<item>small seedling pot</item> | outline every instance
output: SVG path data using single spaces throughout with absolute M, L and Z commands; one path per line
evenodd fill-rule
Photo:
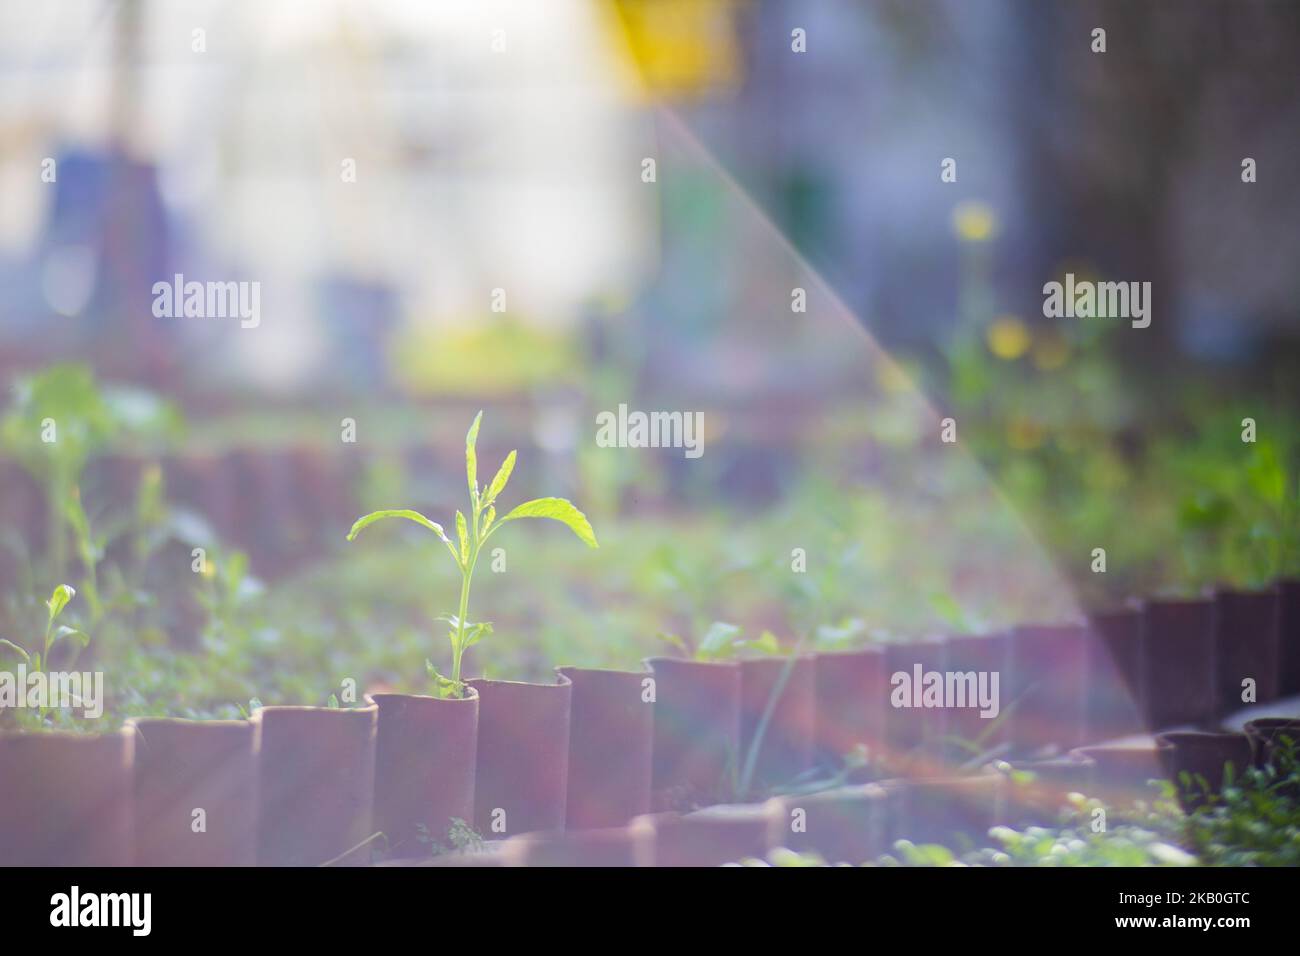
M 1190 724 L 1209 724 L 1217 708 L 1217 688 L 1214 675 L 1216 614 L 1215 602 L 1209 598 L 1185 599 L 1158 599 L 1147 602 L 1144 609 L 1146 617 L 1143 668 L 1145 681 L 1146 724 L 1154 730 L 1167 729 Z
M 1189 812 L 1204 803 L 1207 796 L 1206 787 L 1211 795 L 1221 793 L 1227 777 L 1227 767 L 1231 765 L 1232 779 L 1240 780 L 1242 774 L 1253 762 L 1251 739 L 1244 734 L 1189 731 L 1159 734 L 1158 740 L 1170 746 L 1161 752 L 1169 774 L 1176 786 L 1180 804 Z M 1183 778 L 1184 773 L 1192 778 L 1186 782 Z
M 1140 607 L 1130 606 L 1099 612 L 1090 617 L 1088 656 L 1088 736 L 1096 742 L 1142 732 L 1145 709 L 1142 695 L 1144 688 L 1142 669 L 1145 616 Z
M 865 746 L 869 755 L 883 751 L 888 696 L 877 692 L 888 685 L 885 650 L 878 646 L 857 651 L 820 653 L 815 656 L 815 753 L 818 761 L 834 764 L 860 746 Z
M 561 833 L 553 831 L 526 834 L 510 838 L 503 843 L 501 849 L 503 865 L 531 867 L 630 867 L 635 865 L 635 842 L 631 831 L 627 826 L 614 827 Z
M 725 662 L 703 662 L 673 658 L 651 658 L 644 663 L 652 670 L 655 683 L 652 807 L 661 810 L 715 802 L 730 792 L 733 773 L 739 772 L 741 673 L 737 664 Z
M 200 721 L 160 718 L 136 718 L 126 724 L 134 736 L 134 821 L 136 866 L 251 866 L 257 863 L 257 767 L 254 725 L 249 721 Z
M 1168 773 L 1161 753 L 1171 745 L 1154 739 L 1150 739 L 1131 744 L 1118 743 L 1077 748 L 1071 752 L 1071 757 L 1092 762 L 1094 768 L 1091 797 L 1096 797 L 1111 807 L 1128 807 L 1140 800 L 1149 802 L 1159 795 L 1149 781 L 1168 779 Z
M 374 827 L 385 834 L 388 855 L 399 858 L 429 856 L 430 846 L 420 840 L 422 824 L 429 838 L 445 846 L 453 819 L 473 821 L 479 709 L 478 693 L 471 688 L 462 699 L 399 694 L 376 694 L 367 696 L 377 707 L 374 800 Z
M 1011 744 L 1014 753 L 1031 754 L 1065 750 L 1086 743 L 1087 659 L 1087 631 L 1082 625 L 1064 624 L 1020 627 L 1013 632 L 1012 692 L 1008 703 L 1014 707 L 1011 723 Z
M 775 800 L 764 804 L 718 805 L 687 814 L 670 812 L 654 813 L 636 818 L 629 826 L 634 841 L 637 866 L 698 867 L 718 866 L 748 858 L 763 858 L 781 842 L 781 807 Z
M 572 682 L 561 673 L 554 685 L 497 680 L 475 679 L 468 682 L 480 695 L 475 802 L 475 826 L 488 840 L 535 831 L 563 830 L 565 823 Z
M 1094 787 L 1096 764 L 1092 759 L 1075 756 L 1047 760 L 1018 762 L 1012 766 L 1013 777 L 1007 783 L 1007 822 L 1013 827 L 1057 825 L 1071 809 L 1070 794 L 1090 795 Z M 1031 779 L 1025 780 L 1018 779 L 1022 773 L 1030 775 Z
M 274 866 L 314 866 L 329 862 L 353 864 L 369 863 L 370 853 L 364 850 L 353 852 L 373 835 L 373 791 L 378 707 L 372 705 L 354 709 L 284 706 L 259 707 L 252 718 L 260 729 L 259 788 L 260 798 L 259 863 Z
M 1274 753 L 1282 744 L 1282 738 L 1289 738 L 1295 748 L 1296 755 L 1300 757 L 1300 719 L 1292 718 L 1257 718 L 1246 722 L 1244 730 L 1252 744 L 1253 758 L 1256 766 L 1264 767 L 1273 762 Z
M 892 832 L 891 815 L 897 811 L 889 791 L 876 784 L 863 784 L 804 795 L 775 798 L 779 809 L 780 831 L 776 838 L 777 845 L 802 852 L 815 852 L 831 863 L 843 862 L 861 864 L 889 851 L 885 836 Z
M 1013 700 L 1010 694 L 1012 635 L 1004 633 L 952 637 L 947 644 L 947 671 L 976 675 L 975 694 L 965 701 L 967 706 L 950 708 L 947 713 L 948 763 L 964 763 L 981 753 L 986 753 L 999 747 L 1008 740 L 1015 714 L 1014 710 L 1004 713 L 1004 708 L 1009 708 Z M 982 674 L 987 675 L 986 684 L 991 691 L 992 674 L 998 675 L 997 716 L 982 717 L 978 697 L 979 679 Z M 963 683 L 963 694 L 969 688 Z
M 1228 714 L 1252 703 L 1267 703 L 1277 698 L 1281 656 L 1279 592 L 1275 589 L 1253 591 L 1225 590 L 1216 593 L 1216 638 L 1218 699 L 1216 714 Z M 1243 682 L 1248 679 L 1254 682 L 1254 698 L 1243 701 Z
M 572 682 L 565 826 L 570 830 L 620 827 L 636 816 L 649 812 L 655 706 L 648 698 L 651 673 L 563 667 L 556 671 Z
M 894 830 L 887 842 L 891 845 L 898 839 L 905 839 L 915 844 L 936 843 L 951 847 L 966 844 L 978 847 L 987 844 L 989 829 L 1004 820 L 1005 780 L 1000 774 L 983 774 L 977 776 L 912 780 L 893 780 L 880 784 L 892 793 L 900 811 L 893 818 Z
M 941 707 L 894 706 L 893 674 L 905 673 L 912 682 L 917 666 L 924 673 L 934 671 L 942 673 L 947 667 L 947 641 L 933 639 L 913 642 L 886 645 L 886 666 L 881 685 L 870 692 L 886 703 L 886 738 L 884 752 L 878 755 L 881 767 L 887 774 L 912 776 L 943 774 L 946 770 L 941 755 L 947 730 L 947 710 Z
M 751 787 L 758 788 L 789 782 L 812 766 L 815 711 L 815 662 L 811 655 L 786 658 L 762 658 L 741 661 L 741 741 L 739 754 L 742 770 L 757 742 Z
M 126 731 L 88 735 L 65 732 L 0 733 L 0 865 L 100 867 L 130 866 L 133 861 L 132 818 L 132 735 Z
M 1300 695 L 1300 579 L 1284 579 L 1276 583 L 1279 599 L 1280 668 L 1278 693 L 1281 697 Z

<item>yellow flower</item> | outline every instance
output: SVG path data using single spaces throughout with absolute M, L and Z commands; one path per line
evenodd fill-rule
M 980 242 L 989 239 L 997 228 L 996 216 L 991 206 L 980 201 L 963 201 L 954 208 L 952 220 L 955 234 L 961 241 Z
M 1020 358 L 1030 347 L 1030 335 L 1025 325 L 1018 317 L 1011 315 L 1004 315 L 995 320 L 989 327 L 986 334 L 987 343 L 990 351 L 1000 359 L 1011 361 Z

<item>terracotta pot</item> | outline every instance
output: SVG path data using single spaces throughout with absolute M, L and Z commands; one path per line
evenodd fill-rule
M 973 848 L 988 845 L 988 829 L 1004 821 L 1004 778 L 999 774 L 984 774 L 976 776 L 915 780 L 893 780 L 880 784 L 893 794 L 901 811 L 895 816 L 895 829 L 889 844 L 904 838 L 915 844 L 937 843 L 956 849 L 968 846 Z
M 741 671 L 734 663 L 701 662 L 674 658 L 654 658 L 646 661 L 655 679 L 654 744 L 652 779 L 652 808 L 682 808 L 726 798 L 731 789 L 732 776 L 738 769 L 740 736 Z
M 763 658 L 741 661 L 741 715 L 740 766 L 743 770 L 769 708 L 770 714 L 758 745 L 750 787 L 758 789 L 789 782 L 812 766 L 815 711 L 815 666 L 813 656 L 791 658 Z
M 1300 579 L 1283 579 L 1276 584 L 1279 596 L 1279 627 L 1280 641 L 1279 696 L 1286 697 L 1300 694 Z
M 260 733 L 259 781 L 260 785 L 259 862 L 263 865 L 315 866 L 349 854 L 343 863 L 369 863 L 369 852 L 348 853 L 373 835 L 373 791 L 377 721 L 376 705 L 353 709 L 284 706 L 262 707 L 253 714 Z
M 1077 748 L 1070 753 L 1073 757 L 1093 762 L 1093 787 L 1088 796 L 1100 799 L 1109 806 L 1126 807 L 1139 800 L 1149 802 L 1159 795 L 1149 781 L 1167 779 L 1167 771 L 1161 755 L 1169 745 L 1150 739 L 1140 742 L 1131 744 L 1112 744 Z
M 1073 756 L 1048 760 L 1018 762 L 1013 765 L 1014 776 L 1007 784 L 1007 823 L 1013 827 L 1057 825 L 1071 809 L 1070 794 L 1091 795 L 1094 786 L 1096 763 L 1088 758 Z M 1031 779 L 1024 781 L 1017 779 L 1023 774 L 1031 775 Z
M 740 861 L 745 858 L 763 858 L 780 842 L 781 830 L 780 806 L 773 802 L 759 805 L 718 805 L 687 814 L 668 812 L 650 814 L 636 818 L 629 826 L 635 843 L 635 858 L 638 866 L 705 867 Z
M 1010 707 L 1012 699 L 1008 692 L 1010 688 L 1013 636 L 1005 633 L 950 638 L 947 644 L 947 671 L 976 675 L 975 694 L 968 694 L 967 706 L 950 708 L 947 712 L 947 736 L 952 739 L 946 751 L 948 765 L 957 765 L 968 762 L 976 754 L 968 745 L 978 746 L 983 754 L 998 748 L 1009 739 L 1015 712 L 1004 713 L 1004 709 Z M 978 693 L 978 679 L 981 674 L 997 675 L 997 715 L 983 718 Z M 964 693 L 970 687 L 963 684 Z M 993 690 L 990 676 L 989 691 Z
M 1251 703 L 1266 703 L 1278 698 L 1278 681 L 1280 668 L 1279 595 L 1276 589 L 1255 591 L 1224 590 L 1216 594 L 1216 666 L 1218 689 L 1217 714 L 1227 714 Z M 1254 679 L 1255 694 L 1254 701 L 1243 701 L 1243 679 Z
M 132 736 L 126 731 L 92 735 L 57 732 L 0 734 L 0 866 L 130 866 L 133 860 L 132 835 L 131 782 Z
M 1094 742 L 1136 733 L 1143 729 L 1144 707 L 1143 697 L 1144 681 L 1142 670 L 1145 616 L 1140 607 L 1124 607 L 1094 614 L 1090 619 L 1090 641 L 1088 651 L 1088 706 L 1087 721 L 1088 735 Z
M 1188 731 L 1159 734 L 1158 739 L 1170 746 L 1163 753 L 1169 775 L 1174 781 L 1177 788 L 1179 801 L 1188 812 L 1203 804 L 1206 799 L 1206 786 L 1212 795 L 1221 792 L 1226 778 L 1227 766 L 1231 764 L 1233 780 L 1239 780 L 1242 774 L 1252 763 L 1252 748 L 1250 739 L 1244 734 Z M 1184 780 L 1184 774 L 1189 775 L 1190 780 Z
M 627 827 L 617 827 L 569 832 L 540 832 L 521 835 L 505 840 L 501 849 L 504 865 L 534 867 L 630 867 L 636 865 L 634 849 L 635 843 L 631 830 Z
M 947 652 L 946 642 L 938 639 L 885 645 L 886 665 L 883 686 L 873 691 L 886 702 L 886 745 L 879 762 L 886 773 L 913 775 L 946 773 L 940 753 L 947 730 L 946 710 L 942 708 L 908 707 L 893 707 L 893 676 L 903 672 L 911 681 L 918 665 L 923 673 L 931 671 L 943 672 L 946 668 Z
M 595 829 L 621 826 L 649 810 L 653 751 L 654 705 L 645 699 L 650 673 L 561 667 L 556 670 L 572 682 L 566 810 L 566 826 L 570 829 Z
M 126 725 L 134 734 L 134 817 L 136 866 L 251 866 L 257 863 L 257 767 L 254 725 L 249 721 L 199 721 L 159 718 L 136 718 Z
M 565 824 L 572 683 L 561 673 L 554 685 L 495 680 L 475 679 L 468 682 L 480 695 L 475 804 L 475 827 L 488 839 L 542 830 L 562 830 Z
M 1146 621 L 1143 665 L 1148 726 L 1156 730 L 1191 724 L 1208 724 L 1214 717 L 1217 700 L 1217 689 L 1214 675 L 1216 614 L 1214 602 L 1208 598 L 1152 600 L 1145 604 Z
M 1292 718 L 1258 718 L 1245 723 L 1245 733 L 1252 743 L 1254 764 L 1262 768 L 1273 761 L 1274 753 L 1283 738 L 1289 738 L 1295 749 L 1296 756 L 1300 758 L 1300 719 Z
M 1019 627 L 1013 633 L 1012 693 L 1003 703 L 1014 707 L 1011 729 L 1013 751 L 1024 754 L 1064 750 L 1086 743 L 1087 661 L 1087 631 L 1081 624 L 1063 624 Z
M 861 744 L 872 755 L 882 752 L 885 740 L 885 725 L 888 696 L 879 693 L 880 688 L 889 688 L 885 650 L 879 646 L 856 651 L 817 654 L 815 658 L 815 750 L 818 761 L 835 764 Z
M 803 852 L 815 852 L 831 863 L 845 862 L 859 864 L 872 860 L 889 851 L 886 835 L 892 832 L 891 815 L 897 812 L 888 790 L 876 784 L 865 784 L 797 796 L 778 797 L 780 830 L 776 840 L 777 845 Z
M 422 857 L 430 855 L 430 847 L 420 840 L 420 825 L 426 827 L 428 837 L 445 846 L 453 819 L 459 818 L 469 823 L 473 820 L 479 709 L 478 693 L 471 688 L 464 698 L 448 699 L 402 694 L 376 694 L 367 696 L 378 707 L 375 760 L 374 827 L 385 834 L 387 851 L 393 857 Z

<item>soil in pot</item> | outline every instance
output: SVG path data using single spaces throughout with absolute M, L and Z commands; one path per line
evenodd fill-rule
M 1242 774 L 1252 764 L 1252 748 L 1250 739 L 1244 734 L 1188 731 L 1164 733 L 1157 738 L 1169 747 L 1162 751 L 1169 775 L 1177 788 L 1179 801 L 1186 811 L 1190 812 L 1204 803 L 1209 795 L 1221 793 L 1230 767 L 1233 780 L 1239 780 Z
M 354 709 L 282 706 L 262 707 L 253 714 L 260 733 L 259 778 L 260 807 L 259 840 L 259 863 L 274 866 L 313 866 L 337 860 L 341 863 L 368 863 L 370 852 L 352 852 L 373 836 L 373 800 L 377 707 L 373 705 Z
M 377 707 L 374 800 L 374 827 L 385 834 L 387 853 L 394 858 L 428 857 L 432 847 L 420 837 L 448 847 L 448 835 L 454 819 L 473 822 L 479 707 L 478 693 L 471 688 L 462 699 L 399 694 L 375 694 L 368 697 Z
M 1217 701 L 1217 689 L 1214 672 L 1215 604 L 1209 597 L 1183 599 L 1159 599 L 1146 602 L 1143 670 L 1145 682 L 1146 722 L 1154 731 L 1190 724 L 1208 724 L 1214 717 Z
M 635 842 L 630 827 L 621 827 L 584 830 L 564 833 L 556 832 L 538 832 L 512 837 L 504 842 L 501 849 L 503 865 L 534 867 L 630 867 L 635 865 Z
M 1250 703 L 1265 703 L 1277 699 L 1279 691 L 1278 680 L 1280 665 L 1280 604 L 1277 589 L 1254 591 L 1226 590 L 1216 593 L 1216 638 L 1218 699 L 1216 714 L 1228 714 Z M 1243 700 L 1245 681 L 1253 681 L 1254 697 L 1249 700 Z
M 1130 606 L 1099 612 L 1091 616 L 1088 652 L 1088 705 L 1087 722 L 1088 736 L 1095 742 L 1142 732 L 1145 711 L 1142 696 L 1144 685 L 1142 669 L 1145 616 L 1141 608 Z
M 1168 774 L 1160 753 L 1170 745 L 1150 739 L 1131 744 L 1118 743 L 1077 748 L 1070 755 L 1093 763 L 1093 778 L 1092 789 L 1086 796 L 1098 798 L 1111 807 L 1129 807 L 1138 800 L 1150 802 L 1158 796 L 1158 791 L 1151 785 L 1151 781 L 1167 779 Z
M 1286 747 L 1288 739 L 1296 754 L 1300 759 L 1300 719 L 1290 718 L 1258 718 L 1247 722 L 1244 729 L 1252 744 L 1253 759 L 1256 766 L 1263 767 L 1275 762 L 1275 752 Z
M 480 694 L 475 803 L 475 826 L 487 840 L 536 831 L 564 829 L 565 824 L 572 686 L 569 678 L 560 673 L 555 684 L 544 684 L 478 679 L 467 682 Z
M 763 858 L 781 841 L 780 805 L 774 801 L 763 804 L 718 805 L 686 814 L 670 812 L 654 813 L 637 818 L 629 825 L 635 842 L 635 857 L 638 866 L 712 867 L 749 858 Z
M 941 753 L 945 742 L 947 710 L 943 707 L 927 707 L 917 686 L 917 677 L 933 671 L 942 674 L 946 670 L 947 642 L 939 639 L 885 645 L 886 666 L 881 685 L 870 692 L 886 703 L 886 737 L 884 751 L 876 756 L 883 772 L 893 775 L 933 775 L 947 772 Z M 894 675 L 905 675 L 906 683 L 895 684 Z M 896 689 L 902 705 L 894 706 Z
M 655 696 L 651 807 L 658 809 L 686 808 L 728 799 L 739 765 L 740 736 L 741 672 L 737 664 L 724 662 L 703 662 L 674 658 L 653 658 L 644 662 L 653 671 Z
M 864 746 L 870 756 L 883 751 L 888 697 L 876 693 L 880 687 L 888 687 L 885 650 L 879 646 L 857 651 L 820 653 L 815 656 L 815 759 L 834 767 L 848 754 Z
M 1014 630 L 1011 693 L 1003 703 L 1013 708 L 1010 730 L 1012 752 L 1023 754 L 1058 752 L 1086 743 L 1087 659 L 1087 631 L 1082 625 L 1062 624 L 1020 627 Z
M 257 863 L 257 768 L 254 725 L 249 721 L 199 721 L 161 718 L 136 718 L 126 725 L 134 734 L 134 817 L 136 866 L 251 866 Z
M 593 829 L 623 826 L 634 817 L 649 812 L 653 752 L 654 704 L 648 700 L 650 672 L 631 672 L 565 667 L 556 670 L 572 682 L 566 808 L 566 826 L 570 829 Z
M 132 736 L 126 731 L 89 735 L 62 732 L 0 733 L 0 866 L 130 866 L 133 860 L 132 819 Z
M 741 739 L 740 743 L 741 781 L 751 792 L 790 782 L 812 766 L 815 707 L 815 664 L 812 656 L 782 658 L 761 658 L 741 661 Z M 752 759 L 752 769 L 747 780 L 744 775 Z
M 891 850 L 885 836 L 895 828 L 890 825 L 890 814 L 896 812 L 888 790 L 876 784 L 865 784 L 802 795 L 777 798 L 781 828 L 776 840 L 777 845 L 803 852 L 815 852 L 828 862 L 860 864 L 873 859 Z

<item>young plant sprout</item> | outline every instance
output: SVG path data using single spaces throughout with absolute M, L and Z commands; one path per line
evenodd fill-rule
M 492 632 L 492 624 L 486 621 L 470 622 L 468 616 L 471 580 L 479 556 L 488 539 L 505 523 L 522 518 L 550 518 L 564 523 L 583 541 L 594 549 L 599 546 L 587 517 L 566 499 L 551 497 L 533 499 L 515 507 L 501 518 L 497 518 L 495 501 L 506 485 L 515 465 L 516 451 L 510 451 L 488 487 L 480 488 L 477 479 L 476 441 L 482 417 L 481 410 L 475 417 L 466 435 L 466 469 L 470 499 L 469 518 L 457 509 L 456 524 L 457 543 L 453 543 L 441 526 L 418 512 L 406 509 L 379 510 L 361 517 L 354 523 L 347 537 L 350 542 L 368 525 L 385 518 L 404 518 L 430 529 L 446 546 L 461 573 L 461 589 L 457 615 L 437 618 L 450 624 L 449 638 L 452 646 L 452 674 L 446 678 L 430 664 L 429 671 L 439 696 L 460 696 L 463 691 L 461 668 L 464 651 Z

